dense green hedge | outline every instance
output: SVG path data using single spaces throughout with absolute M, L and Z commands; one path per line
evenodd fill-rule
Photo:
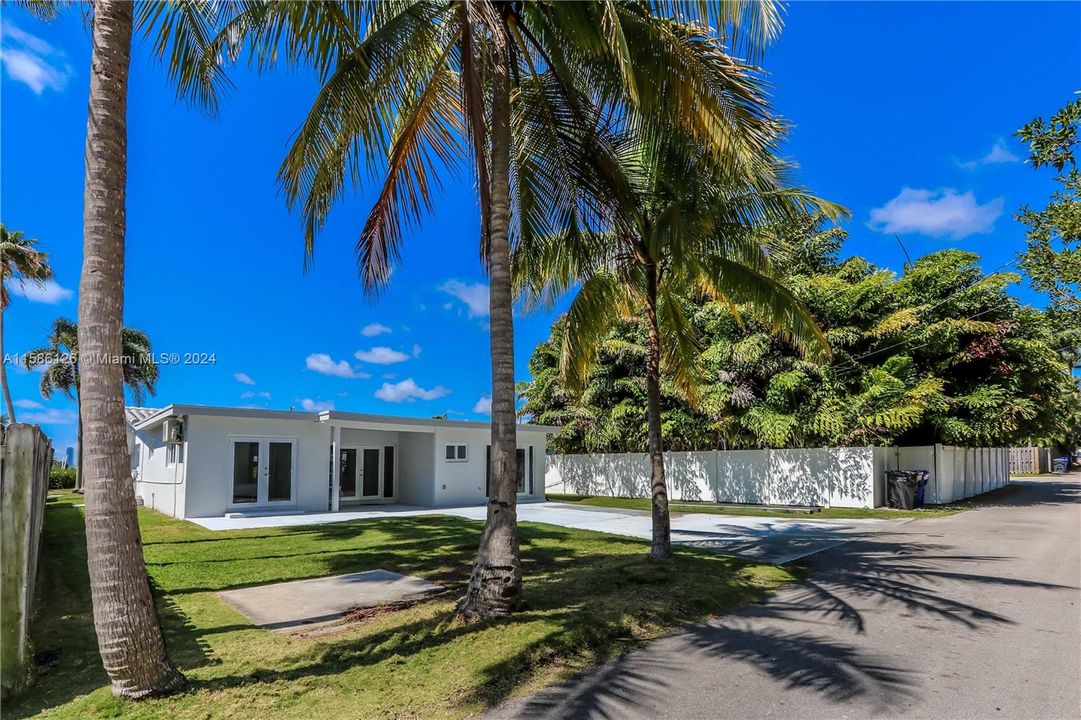
M 49 485 L 49 489 L 69 489 L 75 487 L 76 479 L 76 471 L 74 467 L 54 467 L 50 470 Z

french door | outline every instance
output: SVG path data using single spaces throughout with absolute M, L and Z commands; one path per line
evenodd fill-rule
M 339 461 L 340 481 L 340 499 L 345 500 L 370 501 L 394 498 L 394 446 L 377 447 L 341 447 Z
M 231 442 L 232 469 L 230 501 L 232 506 L 289 504 L 295 502 L 296 440 L 288 438 L 246 437 L 232 437 Z

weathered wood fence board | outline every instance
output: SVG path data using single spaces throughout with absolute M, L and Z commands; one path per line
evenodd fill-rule
M 21 688 L 27 672 L 27 639 L 32 608 L 42 524 L 53 452 L 50 441 L 36 425 L 15 424 L 0 430 L 0 695 L 9 697 Z
M 1009 458 L 1010 472 L 1014 474 L 1035 475 L 1050 472 L 1051 468 L 1051 449 L 1044 447 L 1018 447 L 1009 449 Z

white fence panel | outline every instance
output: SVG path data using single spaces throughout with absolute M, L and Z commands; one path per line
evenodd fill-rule
M 840 507 L 877 507 L 886 503 L 885 474 L 889 469 L 927 469 L 929 476 L 925 499 L 928 504 L 955 502 L 1008 484 L 1013 452 L 1003 448 L 964 448 L 939 445 L 907 447 L 861 447 L 683 452 L 665 453 L 665 470 L 671 499 L 677 501 Z M 546 492 L 633 498 L 650 498 L 650 469 L 647 455 L 639 453 L 615 454 L 553 455 L 547 457 L 545 484 Z

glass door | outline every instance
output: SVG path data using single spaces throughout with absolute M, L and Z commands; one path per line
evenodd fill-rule
M 356 495 L 359 464 L 359 449 L 354 447 L 341 447 L 339 462 L 340 466 L 340 498 L 348 500 L 355 499 Z
M 232 450 L 233 460 L 233 470 L 231 490 L 231 503 L 234 505 L 253 504 L 258 502 L 258 490 L 260 447 L 260 441 L 252 439 L 233 440 Z
M 382 449 L 378 447 L 367 447 L 362 449 L 361 481 L 362 499 L 374 499 L 382 497 L 382 477 L 380 465 Z
M 232 438 L 232 475 L 230 489 L 230 501 L 232 506 L 280 504 L 295 502 L 295 471 L 296 441 L 291 439 L 276 439 L 252 437 Z
M 267 466 L 264 474 L 266 481 L 265 497 L 267 503 L 288 503 L 293 501 L 293 491 L 294 487 L 293 470 L 294 442 L 290 440 L 268 440 L 265 454 L 267 458 Z

